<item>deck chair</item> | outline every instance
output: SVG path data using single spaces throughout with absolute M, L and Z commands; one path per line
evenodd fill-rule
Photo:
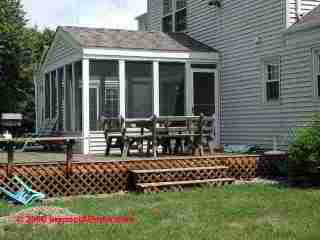
M 28 187 L 21 179 L 16 176 L 13 177 L 13 178 L 16 182 L 15 186 L 20 190 L 17 192 L 12 192 L 4 188 L 0 187 L 0 191 L 7 195 L 8 197 L 17 202 L 26 205 L 30 204 L 33 202 L 37 200 L 41 200 L 45 198 L 45 194 L 38 192 L 35 191 Z M 5 184 L 7 187 L 9 189 L 8 185 Z

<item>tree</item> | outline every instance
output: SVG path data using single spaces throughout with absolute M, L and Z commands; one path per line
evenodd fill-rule
M 54 34 L 54 32 L 48 29 L 40 32 L 37 27 L 29 28 L 25 27 L 27 21 L 20 0 L 1 0 L 0 3 L 0 92 L 0 112 L 11 112 L 34 113 L 34 93 L 33 72 L 34 64 L 39 62 L 46 44 L 49 45 Z
M 27 52 L 22 43 L 23 43 L 24 29 L 26 24 L 25 15 L 19 0 L 2 0 L 0 3 L 0 88 L 1 92 L 0 97 L 0 112 L 15 112 L 21 111 L 23 107 L 22 104 L 26 97 L 24 90 L 30 86 L 25 82 L 21 73 L 21 68 L 25 61 Z
M 28 57 L 28 64 L 24 65 L 22 69 L 23 73 L 23 77 L 27 82 L 32 83 L 26 90 L 26 100 L 24 109 L 24 113 L 27 114 L 34 119 L 35 118 L 34 87 L 33 80 L 33 76 L 35 65 L 39 63 L 44 52 L 46 47 L 50 45 L 54 35 L 54 32 L 51 30 L 46 28 L 42 31 L 39 30 L 37 26 L 31 28 L 25 28 L 24 38 L 25 48 L 31 50 L 30 53 L 31 53 Z

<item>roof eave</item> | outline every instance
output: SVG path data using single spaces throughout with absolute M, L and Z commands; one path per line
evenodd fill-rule
M 310 23 L 310 22 L 308 23 L 304 23 L 296 25 L 294 25 L 288 28 L 284 33 L 284 35 L 290 34 L 303 31 L 309 30 L 315 28 L 320 27 L 320 22 L 316 22 Z

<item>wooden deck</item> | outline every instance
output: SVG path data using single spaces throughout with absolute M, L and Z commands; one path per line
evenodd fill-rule
M 8 165 L 4 160 L 0 165 L 0 184 L 5 183 L 10 185 L 11 175 L 16 175 L 37 191 L 45 193 L 48 197 L 55 197 L 76 195 L 97 194 L 112 193 L 131 190 L 130 171 L 135 170 L 171 169 L 184 168 L 187 170 L 191 168 L 209 168 L 220 166 L 224 166 L 228 168 L 226 177 L 236 179 L 251 179 L 260 176 L 274 176 L 275 162 L 286 160 L 286 156 L 233 155 L 189 156 L 164 156 L 157 158 L 145 158 L 133 156 L 125 160 L 115 156 L 111 156 L 107 158 L 102 155 L 75 155 L 71 164 L 67 164 L 64 153 L 59 154 L 51 153 L 47 154 L 41 153 L 18 153 L 15 160 L 10 166 L 10 175 L 8 175 Z M 18 159 L 25 162 L 19 162 Z
M 127 159 L 123 159 L 120 154 L 113 154 L 109 156 L 105 156 L 104 154 L 92 154 L 88 155 L 76 154 L 73 155 L 73 162 L 95 162 L 130 161 L 148 160 L 161 159 L 182 159 L 192 157 L 191 155 L 167 155 L 161 154 L 156 158 L 149 155 L 143 154 L 139 154 L 137 153 L 127 157 Z M 39 163 L 37 164 L 50 163 L 62 163 L 66 161 L 65 152 L 49 152 L 35 151 L 33 152 L 16 152 L 14 155 L 14 163 L 19 164 L 34 164 Z M 7 152 L 0 152 L 0 163 L 8 163 L 7 156 Z M 225 154 L 216 154 L 212 155 L 207 152 L 204 157 L 209 156 L 209 157 L 216 156 L 237 156 L 239 155 Z

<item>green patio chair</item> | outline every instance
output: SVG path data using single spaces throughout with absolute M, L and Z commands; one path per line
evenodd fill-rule
M 33 190 L 24 183 L 21 179 L 16 176 L 14 176 L 13 179 L 17 182 L 16 187 L 18 187 L 20 190 L 17 192 L 12 192 L 4 188 L 0 187 L 0 191 L 7 195 L 10 198 L 16 202 L 26 205 L 30 204 L 35 201 L 37 200 L 41 200 L 45 198 L 45 194 L 38 192 L 37 192 Z M 5 185 L 8 187 L 6 184 Z

